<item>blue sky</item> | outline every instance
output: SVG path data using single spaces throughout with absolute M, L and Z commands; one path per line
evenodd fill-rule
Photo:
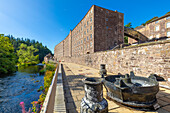
M 125 25 L 130 22 L 132 22 L 132 26 L 135 27 L 141 24 L 155 16 L 159 17 L 170 11 L 170 0 L 0 0 L 0 34 L 4 34 L 6 35 L 10 34 L 16 37 L 24 38 L 28 38 L 37 40 L 45 45 L 53 52 L 55 45 L 62 41 L 68 34 L 70 29 L 73 29 L 76 25 L 85 15 L 92 5 L 96 5 L 112 10 L 116 10 L 124 14 L 124 23 Z

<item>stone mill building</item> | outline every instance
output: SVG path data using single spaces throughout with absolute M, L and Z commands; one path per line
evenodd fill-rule
M 67 57 L 78 56 L 86 54 L 94 53 L 95 52 L 109 50 L 116 46 L 116 45 L 120 44 L 124 42 L 124 14 L 117 11 L 114 11 L 103 8 L 93 5 L 83 18 L 76 26 L 73 30 L 70 30 L 70 31 L 66 38 L 61 42 L 55 46 L 54 53 L 54 57 L 58 59 L 62 58 L 63 57 Z

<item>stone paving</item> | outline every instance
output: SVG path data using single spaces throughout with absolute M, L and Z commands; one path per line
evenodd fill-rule
M 88 77 L 100 77 L 99 72 L 99 70 L 92 68 L 76 64 L 70 63 L 65 63 L 64 61 L 63 66 L 63 74 L 64 92 L 66 105 L 67 113 L 79 113 L 80 111 L 80 106 L 81 100 L 84 96 L 84 89 L 82 81 L 83 78 Z M 158 103 L 160 106 L 160 108 L 156 111 L 146 111 L 138 110 L 128 107 L 122 105 L 114 101 L 108 100 L 107 98 L 108 103 L 108 107 L 109 113 L 170 113 L 170 91 L 169 89 L 161 88 L 160 86 L 160 90 L 158 94 L 157 95 Z M 104 96 L 105 99 L 106 97 L 106 92 L 105 88 L 103 88 Z M 108 75 L 113 75 L 113 73 L 108 73 Z

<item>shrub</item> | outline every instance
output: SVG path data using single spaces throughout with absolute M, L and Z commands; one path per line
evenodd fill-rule
M 55 70 L 55 66 L 50 64 L 46 64 L 46 70 L 50 71 L 54 71 Z
M 46 69 L 41 69 L 39 72 L 40 75 L 44 75 L 46 71 Z
M 53 79 L 53 72 L 51 71 L 46 71 L 44 78 L 44 83 L 45 93 L 47 93 L 49 87 L 50 87 L 52 79 Z

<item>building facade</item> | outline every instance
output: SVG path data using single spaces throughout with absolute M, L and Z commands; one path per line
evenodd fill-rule
M 169 38 L 170 36 L 170 14 L 167 14 L 154 20 L 150 22 L 144 26 L 142 25 L 134 29 L 140 32 L 146 36 L 151 40 L 154 38 L 158 39 L 163 38 Z M 134 40 L 129 38 L 129 43 L 133 43 L 137 41 Z
M 115 46 L 124 42 L 124 14 L 119 12 L 110 10 L 93 5 L 84 17 L 69 34 L 62 42 L 57 45 L 56 46 L 54 50 L 54 56 L 57 57 L 65 57 L 78 56 L 80 55 L 93 53 L 99 51 L 103 51 L 111 49 Z M 60 47 L 64 46 L 63 47 L 63 48 Z

